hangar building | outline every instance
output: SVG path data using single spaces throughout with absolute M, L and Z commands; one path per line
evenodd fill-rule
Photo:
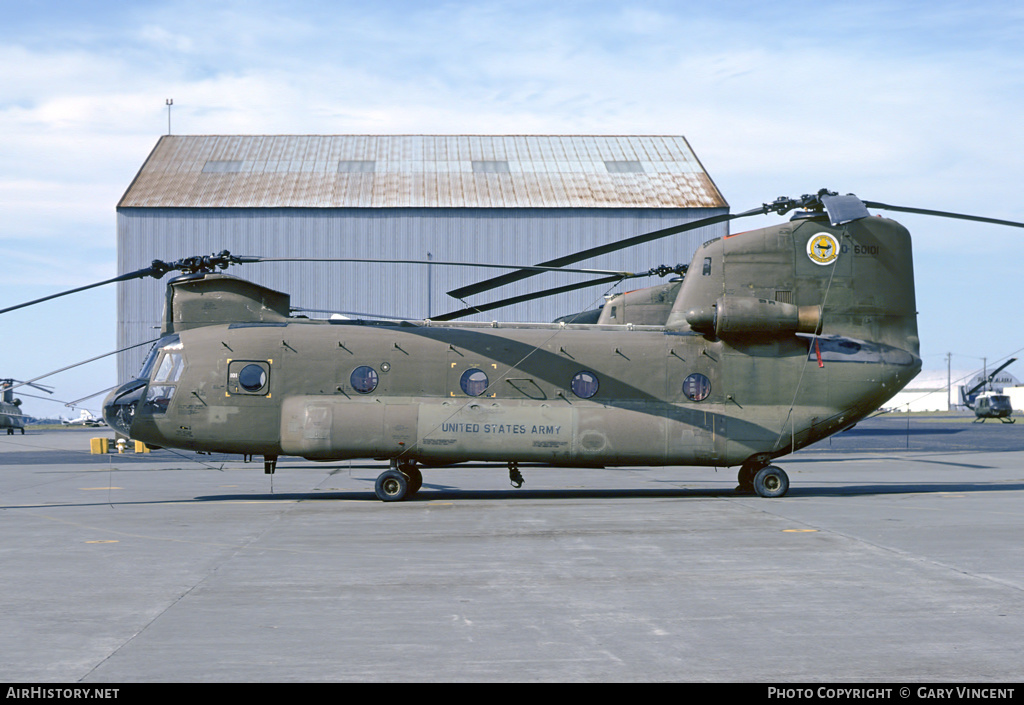
M 491 136 L 473 135 L 197 136 L 162 136 L 117 205 L 118 271 L 124 273 L 147 267 L 154 258 L 166 261 L 229 250 L 232 254 L 269 257 L 348 258 L 530 264 L 681 223 L 728 212 L 728 205 L 683 136 Z M 448 290 L 499 274 L 493 269 L 401 263 L 251 263 L 228 272 L 290 294 L 293 306 L 325 318 L 332 311 L 420 319 L 464 308 L 465 304 L 445 295 Z M 663 264 L 688 263 L 700 243 L 728 233 L 724 222 L 581 263 L 579 267 L 639 271 Z M 143 279 L 118 284 L 118 348 L 141 343 L 159 335 L 165 280 Z M 550 321 L 559 316 L 596 307 L 608 292 L 606 285 L 487 312 L 466 320 Z M 477 304 L 579 281 L 582 275 L 547 273 L 476 297 L 467 303 Z M 123 382 L 139 370 L 146 346 L 119 354 L 118 377 Z M 662 283 L 653 278 L 628 281 L 630 289 Z

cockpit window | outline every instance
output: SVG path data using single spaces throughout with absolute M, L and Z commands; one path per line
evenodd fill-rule
M 146 408 L 153 413 L 165 413 L 173 396 L 175 389 L 175 385 L 155 385 L 151 384 L 148 389 L 146 395 Z
M 166 348 L 172 346 L 177 347 L 180 351 L 180 338 L 178 334 L 172 334 L 157 341 L 147 355 L 144 361 L 141 369 L 137 377 L 139 379 L 148 379 L 152 373 L 153 367 L 161 351 Z
M 152 352 L 143 367 L 143 374 L 149 372 L 155 368 L 146 394 L 144 408 L 151 413 L 161 414 L 166 412 L 176 389 L 176 385 L 184 369 L 184 357 L 182 351 L 182 345 L 178 336 L 174 335 L 161 340 L 157 344 L 154 349 L 156 356 Z
M 153 383 L 177 382 L 183 369 L 183 355 L 179 352 L 166 352 L 161 359 L 156 373 L 153 378 Z

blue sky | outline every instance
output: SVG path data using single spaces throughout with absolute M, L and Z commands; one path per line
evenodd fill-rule
M 43 2 L 5 3 L 0 36 L 0 256 L 4 264 L 0 301 L 7 305 L 116 274 L 115 206 L 160 135 L 167 132 L 166 98 L 173 98 L 172 129 L 177 134 L 479 133 L 484 134 L 684 134 L 735 211 L 825 187 L 882 202 L 1024 220 L 1024 120 L 1024 7 L 1016 2 L 532 2 Z M 914 234 L 922 349 L 927 369 L 943 369 L 949 351 L 956 369 L 970 370 L 1024 348 L 1020 289 L 1024 231 L 898 214 Z M 0 316 L 0 375 L 27 379 L 115 348 L 115 298 L 111 287 Z M 115 384 L 113 358 L 49 378 L 59 399 L 72 400 Z M 62 406 L 25 398 L 28 413 L 70 415 Z M 779 222 L 766 217 L 738 222 L 737 230 Z

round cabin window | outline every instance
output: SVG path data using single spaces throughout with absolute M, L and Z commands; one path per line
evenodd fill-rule
M 581 371 L 574 376 L 571 382 L 571 391 L 578 397 L 588 399 L 592 397 L 597 393 L 599 386 L 599 382 L 597 377 L 594 373 L 587 371 Z
M 362 394 L 367 394 L 373 391 L 376 387 L 378 383 L 378 374 L 372 367 L 366 366 L 361 366 L 353 370 L 350 379 L 351 386 L 356 391 Z
M 488 385 L 488 377 L 482 370 L 476 369 L 469 369 L 461 375 L 460 385 L 463 392 L 470 396 L 479 396 L 485 391 Z
M 249 364 L 242 368 L 238 374 L 238 383 L 246 392 L 257 392 L 265 386 L 267 381 L 267 377 L 266 370 L 258 364 Z
M 682 388 L 684 394 L 690 401 L 701 401 L 709 396 L 711 388 L 711 382 L 705 375 L 698 373 L 692 373 L 684 380 Z

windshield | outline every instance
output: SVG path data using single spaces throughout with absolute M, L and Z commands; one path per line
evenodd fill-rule
M 1010 410 L 1011 406 L 1009 396 L 1005 395 L 995 395 L 990 397 L 990 403 L 992 409 L 999 410 Z

